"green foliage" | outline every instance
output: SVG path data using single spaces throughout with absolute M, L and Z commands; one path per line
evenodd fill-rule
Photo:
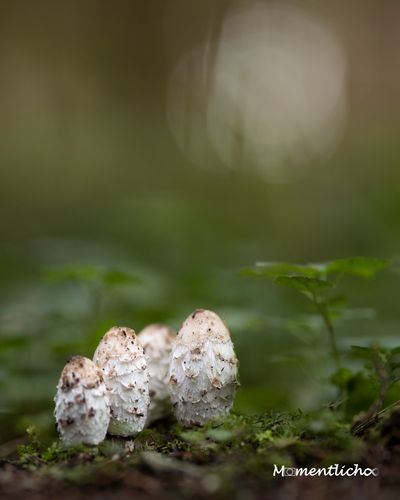
M 28 438 L 28 443 L 18 447 L 18 452 L 20 459 L 21 463 L 26 463 L 33 457 L 38 457 L 42 449 L 42 445 L 38 437 L 37 429 L 33 426 L 29 426 L 26 431 Z
M 360 257 L 351 257 L 353 258 L 338 259 L 323 263 L 313 263 L 304 265 L 298 264 L 279 262 L 257 262 L 254 267 L 242 269 L 242 275 L 253 276 L 268 277 L 274 279 L 285 277 L 292 277 L 296 276 L 301 277 L 322 279 L 326 280 L 329 276 L 337 274 L 344 274 L 357 276 L 367 278 L 373 277 L 378 271 L 387 267 L 390 261 L 383 259 Z
M 392 348 L 382 348 L 377 344 L 370 346 L 351 346 L 351 351 L 350 355 L 354 358 L 362 361 L 364 369 L 373 378 L 379 378 L 383 379 L 387 389 L 400 381 L 400 346 Z
M 364 278 L 373 278 L 377 272 L 385 268 L 389 265 L 389 261 L 384 259 L 360 257 L 354 257 L 352 258 L 340 259 L 331 261 L 326 264 L 325 271 L 326 275 L 335 274 L 345 274 L 352 275 Z
M 120 269 L 108 268 L 104 266 L 84 265 L 75 264 L 73 265 L 54 267 L 48 268 L 44 273 L 44 278 L 51 282 L 62 282 L 71 281 L 81 283 L 94 284 L 98 284 L 106 287 L 110 287 L 118 285 L 126 285 L 136 284 L 140 282 L 139 278 L 131 273 Z
M 302 265 L 289 263 L 273 262 L 257 262 L 254 267 L 246 268 L 242 269 L 242 274 L 248 276 L 253 276 L 268 277 L 274 279 L 281 277 L 301 276 L 311 278 L 318 278 L 321 273 L 319 267 L 315 265 Z
M 339 401 L 333 405 L 333 409 L 340 407 L 347 419 L 363 411 L 367 412 L 356 429 L 363 431 L 371 419 L 375 418 L 385 404 L 391 404 L 387 394 L 393 395 L 397 391 L 391 390 L 400 379 L 400 348 L 388 349 L 381 349 L 377 347 L 352 346 L 352 357 L 364 362 L 363 370 L 358 370 L 342 366 L 340 359 L 336 336 L 335 325 L 339 320 L 374 317 L 374 312 L 369 309 L 351 309 L 347 307 L 347 299 L 341 294 L 334 293 L 342 276 L 349 275 L 364 278 L 372 278 L 376 273 L 389 265 L 388 260 L 359 257 L 340 259 L 324 263 L 302 265 L 286 263 L 259 262 L 252 268 L 243 270 L 243 275 L 267 277 L 276 283 L 295 289 L 304 295 L 310 300 L 329 336 L 332 355 L 337 367 L 331 378 L 331 383 L 338 388 L 340 396 Z M 286 322 L 286 326 L 294 332 L 303 335 L 298 322 Z M 268 441 L 271 437 L 268 432 L 261 434 L 263 440 Z
M 269 444 L 281 448 L 285 442 L 287 446 L 297 440 L 309 417 L 300 411 L 275 413 L 267 412 L 260 414 L 252 414 L 246 415 L 233 413 L 225 417 L 214 418 L 205 423 L 204 426 L 185 430 L 177 428 L 177 435 L 187 443 L 192 450 L 223 450 L 231 452 L 235 450 L 243 450 L 243 448 L 258 449 L 262 446 Z
M 399 356 L 400 348 L 384 349 L 375 344 L 371 346 L 352 346 L 348 356 L 352 361 L 361 362 L 361 366 L 351 368 L 341 368 L 332 375 L 331 382 L 340 389 L 346 400 L 342 408 L 348 419 L 352 418 L 356 415 L 361 415 L 356 420 L 356 426 L 363 431 L 382 414 L 383 414 L 395 404 L 400 404 L 400 361 Z
M 332 282 L 324 280 L 317 278 L 313 278 L 301 276 L 275 276 L 275 282 L 301 291 L 304 295 L 312 301 L 316 300 L 315 298 L 324 292 L 324 290 L 328 289 L 334 286 Z
M 340 367 L 340 360 L 334 324 L 339 318 L 354 318 L 354 312 L 346 308 L 346 298 L 341 295 L 332 295 L 339 281 L 334 277 L 345 275 L 351 275 L 366 278 L 371 278 L 380 270 L 388 266 L 390 261 L 382 259 L 359 257 L 350 258 L 333 260 L 325 263 L 318 263 L 303 265 L 278 262 L 259 262 L 252 268 L 243 269 L 242 274 L 248 276 L 268 277 L 276 283 L 299 291 L 310 300 L 325 326 L 330 341 L 332 356 L 339 371 Z
M 9 336 L 4 336 L 0 337 L 0 351 L 2 351 L 6 349 L 16 349 L 25 346 L 28 342 L 28 338 L 25 336 L 11 335 L 7 335 Z

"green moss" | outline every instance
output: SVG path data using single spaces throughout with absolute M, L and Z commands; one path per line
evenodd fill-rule
M 305 414 L 300 411 L 275 413 L 271 412 L 248 415 L 233 413 L 226 417 L 210 420 L 203 427 L 183 428 L 172 420 L 159 423 L 145 430 L 133 439 L 109 437 L 97 447 L 83 446 L 67 447 L 57 441 L 49 447 L 41 446 L 34 429 L 29 429 L 29 444 L 19 448 L 19 465 L 31 469 L 40 469 L 53 478 L 75 483 L 86 484 L 93 483 L 98 475 L 110 478 L 131 467 L 146 467 L 162 474 L 166 471 L 189 470 L 191 475 L 200 466 L 202 474 L 215 474 L 227 480 L 234 475 L 246 474 L 250 477 L 254 476 L 268 478 L 274 464 L 292 466 L 298 464 L 347 462 L 353 460 L 363 452 L 363 442 L 351 435 L 347 424 L 341 423 L 333 411 L 325 410 L 318 413 Z

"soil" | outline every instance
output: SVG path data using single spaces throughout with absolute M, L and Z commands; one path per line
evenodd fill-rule
M 400 493 L 400 440 L 399 411 L 363 438 L 350 436 L 344 428 L 310 432 L 311 421 L 303 415 L 260 415 L 251 417 L 235 415 L 224 421 L 214 421 L 205 427 L 187 430 L 179 428 L 175 423 L 167 422 L 145 431 L 133 441 L 109 438 L 99 447 L 80 446 L 75 449 L 65 449 L 58 441 L 49 447 L 44 446 L 33 436 L 30 443 L 0 462 L 0 498 L 33 500 L 42 498 L 71 499 L 91 498 L 102 499 L 205 498 L 250 500 L 260 498 L 278 500 L 328 500 L 342 498 L 348 500 L 398 500 Z M 274 463 L 280 466 L 287 463 L 291 467 L 324 467 L 336 463 L 349 466 L 357 462 L 361 468 L 378 468 L 378 477 L 305 477 L 273 477 Z

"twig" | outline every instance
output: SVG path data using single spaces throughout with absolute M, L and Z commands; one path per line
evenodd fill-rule
M 379 354 L 379 350 L 377 346 L 375 346 L 373 352 L 373 366 L 378 379 L 379 385 L 378 393 L 376 398 L 373 402 L 366 414 L 358 423 L 353 426 L 352 431 L 355 435 L 361 435 L 372 425 L 377 421 L 379 416 L 383 413 L 382 407 L 387 394 L 388 384 L 388 379 L 385 367 L 380 358 Z M 385 410 L 389 409 L 393 405 L 389 405 Z

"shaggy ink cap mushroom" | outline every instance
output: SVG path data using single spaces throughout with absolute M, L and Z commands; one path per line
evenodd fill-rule
M 144 350 L 147 360 L 150 378 L 149 394 L 151 399 L 147 421 L 147 425 L 166 416 L 171 413 L 171 407 L 170 396 L 168 386 L 168 374 L 172 345 L 176 337 L 176 332 L 171 328 L 162 324 L 152 324 L 147 326 L 138 334 L 138 338 Z
M 133 436 L 139 433 L 144 427 L 146 422 L 148 409 L 150 403 L 149 394 L 149 374 L 143 348 L 138 341 L 135 333 L 132 329 L 125 327 L 113 327 L 104 335 L 95 352 L 93 360 L 102 371 L 105 383 L 109 394 L 111 409 L 111 417 L 108 432 L 113 435 L 126 436 Z
M 105 439 L 110 419 L 110 410 L 107 390 L 100 370 L 90 359 L 80 356 L 73 356 L 62 371 L 57 388 L 55 399 L 55 409 L 54 414 L 61 440 L 68 445 L 83 444 L 96 445 Z
M 183 426 L 201 425 L 210 418 L 228 414 L 232 407 L 237 383 L 237 360 L 227 326 L 215 312 L 202 309 L 198 309 L 186 318 L 178 334 L 172 350 L 169 374 L 169 388 L 173 407 L 176 418 Z

